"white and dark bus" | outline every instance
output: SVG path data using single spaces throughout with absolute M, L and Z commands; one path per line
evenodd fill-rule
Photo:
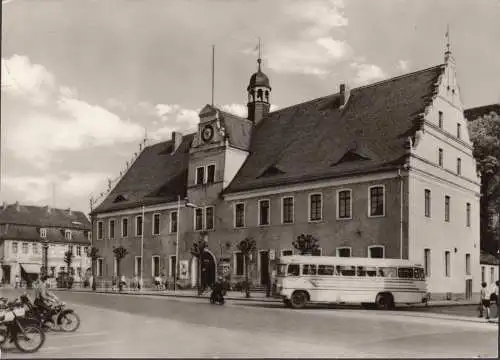
M 378 309 L 392 309 L 398 304 L 411 304 L 424 302 L 428 299 L 426 279 L 423 266 L 404 259 L 391 259 L 292 255 L 281 257 L 277 266 L 274 295 L 283 299 L 285 306 L 295 308 L 302 308 L 309 303 L 374 304 Z

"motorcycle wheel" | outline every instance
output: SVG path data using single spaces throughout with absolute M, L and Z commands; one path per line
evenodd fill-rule
M 57 322 L 61 330 L 65 332 L 74 332 L 79 328 L 80 324 L 80 319 L 78 315 L 73 311 L 63 311 L 58 317 Z
M 5 343 L 6 343 L 8 336 L 8 332 L 6 326 L 2 324 L 1 326 L 0 324 L 0 346 L 1 346 Z
M 23 327 L 24 333 L 21 331 L 18 332 L 16 337 L 14 341 L 15 346 L 23 353 L 33 353 L 37 351 L 41 348 L 45 341 L 45 334 L 41 328 L 31 324 Z

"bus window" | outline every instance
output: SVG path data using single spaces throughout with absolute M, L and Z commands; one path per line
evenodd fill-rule
M 397 272 L 396 268 L 390 267 L 382 267 L 378 268 L 378 276 L 381 277 L 389 277 L 387 278 L 397 277 Z
M 286 269 L 287 265 L 285 264 L 279 264 L 277 268 L 277 275 L 280 276 L 285 276 L 286 274 Z
M 371 277 L 375 277 L 377 273 L 377 271 L 376 267 L 367 267 L 365 268 L 366 274 L 367 276 Z
M 343 276 L 355 276 L 355 266 L 337 266 L 337 273 Z
M 366 271 L 364 267 L 362 266 L 358 266 L 357 269 L 357 276 L 361 276 L 362 277 L 366 276 Z
M 300 266 L 297 264 L 291 264 L 289 265 L 288 266 L 288 270 L 287 274 L 290 276 L 299 276 L 300 274 Z
M 400 278 L 413 279 L 413 268 L 400 267 L 402 268 L 398 268 L 398 277 Z
M 302 274 L 305 275 L 316 275 L 317 271 L 317 265 L 305 264 L 303 266 L 303 270 Z
M 425 273 L 423 268 L 417 268 L 419 267 L 415 268 L 414 269 L 414 278 L 417 279 L 421 280 L 425 279 Z
M 333 265 L 319 265 L 318 270 L 318 275 L 334 275 L 334 270 L 335 270 Z

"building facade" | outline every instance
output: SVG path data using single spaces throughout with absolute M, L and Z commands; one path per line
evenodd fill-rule
M 3 285 L 16 285 L 16 283 L 31 281 L 41 273 L 44 262 L 44 249 L 47 245 L 47 268 L 49 277 L 55 277 L 61 272 L 68 272 L 72 274 L 77 282 L 81 281 L 89 270 L 91 265 L 90 258 L 86 255 L 90 244 L 90 222 L 83 212 L 44 207 L 22 205 L 18 203 L 8 205 L 4 204 L 0 210 L 0 278 Z M 65 260 L 65 254 L 69 250 L 74 256 L 69 270 Z
M 172 140 L 146 147 L 113 189 L 92 213 L 93 245 L 99 248 L 98 275 L 103 279 L 109 279 L 117 272 L 112 248 L 123 244 L 131 253 L 121 262 L 125 276 L 142 275 L 146 286 L 155 275 L 174 276 L 177 268 L 180 280 L 194 285 L 197 277 L 197 260 L 190 252 L 192 244 L 200 239 L 207 241 L 208 249 L 202 256 L 202 277 L 207 284 L 214 280 L 219 263 L 229 263 L 232 283 L 243 279 L 245 268 L 242 255 L 237 251 L 237 244 L 246 237 L 255 238 L 258 247 L 248 267 L 254 286 L 268 285 L 273 262 L 281 256 L 295 253 L 292 243 L 301 234 L 310 234 L 319 239 L 321 249 L 317 255 L 398 258 L 410 259 L 425 265 L 432 298 L 470 298 L 479 292 L 480 280 L 479 249 L 479 213 L 480 179 L 477 173 L 456 78 L 455 62 L 448 51 L 443 64 L 351 90 L 342 83 L 337 93 L 270 113 L 271 88 L 269 78 L 262 72 L 259 58 L 257 72 L 251 76 L 248 88 L 248 118 L 242 118 L 207 104 L 201 111 L 198 132 L 186 135 L 173 133 Z

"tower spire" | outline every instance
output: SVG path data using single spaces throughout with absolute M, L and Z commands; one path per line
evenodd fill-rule
M 258 60 L 257 58 L 258 66 L 258 72 L 261 72 L 261 64 L 262 60 L 261 55 L 261 39 L 262 38 L 258 37 Z
M 445 62 L 447 62 L 451 59 L 452 55 L 450 47 L 450 28 L 448 23 L 447 25 L 447 30 L 445 34 L 446 44 L 445 58 Z

